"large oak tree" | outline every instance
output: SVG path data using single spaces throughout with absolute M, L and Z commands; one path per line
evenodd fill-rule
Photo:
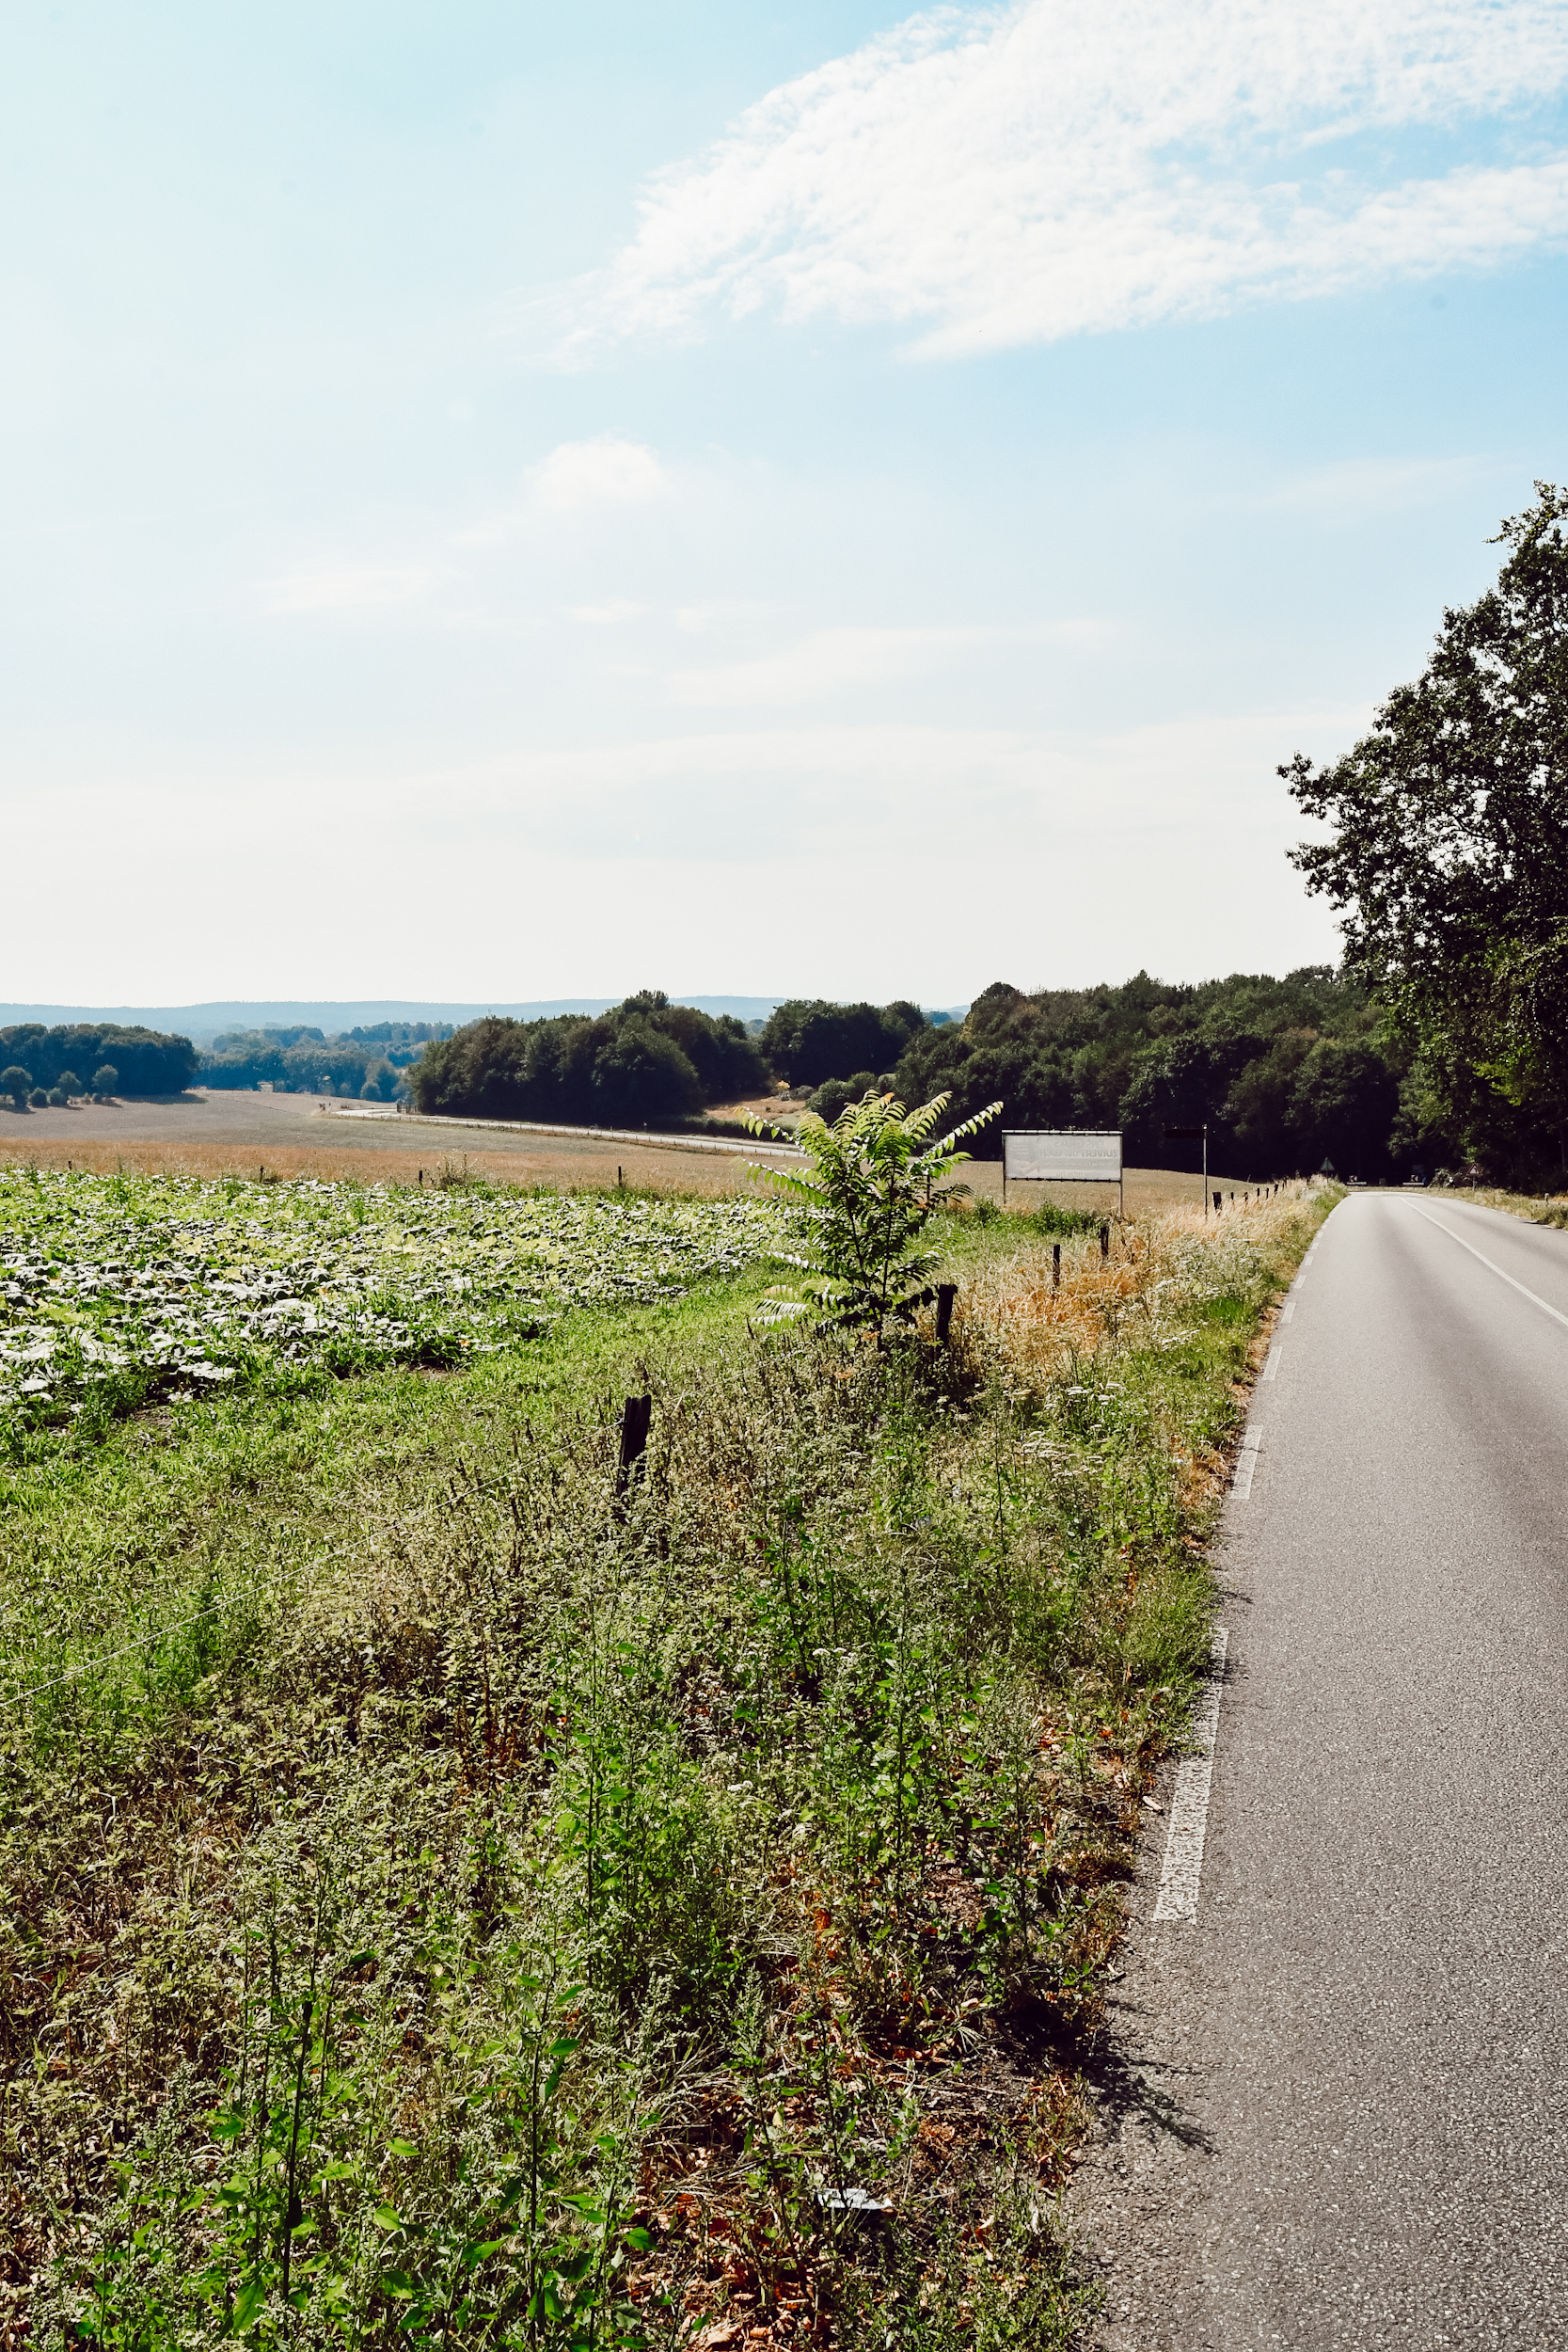
M 1470 607 L 1446 612 L 1432 658 L 1417 682 L 1397 689 L 1379 710 L 1371 733 L 1338 762 L 1319 768 L 1301 753 L 1279 771 L 1303 809 L 1334 828 L 1329 840 L 1300 845 L 1291 854 L 1309 885 L 1342 909 L 1347 964 L 1391 1009 L 1455 1121 L 1474 1133 L 1550 1133 L 1568 1166 L 1568 491 L 1539 482 L 1534 504 L 1503 523 L 1496 542 L 1510 548 L 1496 585 Z

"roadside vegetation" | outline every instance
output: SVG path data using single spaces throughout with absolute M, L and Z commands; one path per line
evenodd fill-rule
M 1568 1228 L 1568 1195 L 1547 1192 L 1529 1194 L 1486 1185 L 1456 1185 L 1442 1187 L 1444 1196 L 1512 1215 L 1530 1223 L 1560 1229 Z
M 1211 1532 L 1258 1331 L 1328 1200 L 1296 1187 L 1270 1203 L 1100 1231 L 950 1202 L 926 1232 L 958 1295 L 945 1346 L 927 1306 L 835 1328 L 764 1320 L 780 1266 L 694 1262 L 649 1291 L 634 1228 L 614 1228 L 631 1272 L 624 1304 L 591 1294 L 445 1363 L 316 1349 L 221 1384 L 168 1378 L 95 1418 L 64 1388 L 18 1417 L 0 1490 L 0 1846 L 7 1897 L 0 1936 L 0 2343 L 364 2345 L 1068 2344 L 1090 2314 L 1054 2204 L 1081 2129 L 1142 1789 L 1179 1729 L 1209 1646 Z M 287 1186 L 208 1186 L 217 1232 L 277 1232 Z M 454 1196 L 499 1245 L 534 1204 L 476 1184 Z M 427 1212 L 407 1193 L 363 1204 L 374 1232 Z M 626 1397 L 650 1399 L 646 1451 L 626 1446 Z M 96 1262 L 100 1195 L 84 1189 L 82 1262 Z M 71 1269 L 71 1219 L 50 1228 L 51 1280 Z

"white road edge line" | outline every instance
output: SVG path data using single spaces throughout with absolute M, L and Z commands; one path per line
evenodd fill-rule
M 1190 1740 L 1193 1751 L 1179 1767 L 1171 1803 L 1171 1817 L 1161 1880 L 1153 1915 L 1154 1922 L 1193 1923 L 1196 1917 L 1223 1678 L 1227 1647 L 1227 1629 L 1214 1627 L 1211 1671 L 1203 1698 L 1194 1719 Z
M 1472 1246 L 1429 1213 L 1417 1208 L 1416 1213 L 1441 1232 L 1552 1318 L 1568 1327 L 1568 1316 L 1550 1305 Z
M 1288 1297 L 1281 1311 L 1280 1317 L 1281 1324 L 1289 1324 L 1293 1318 L 1295 1304 L 1294 1297 Z
M 1262 1379 L 1272 1381 L 1277 1376 L 1280 1350 L 1277 1343 L 1270 1348 L 1263 1366 L 1261 1375 Z

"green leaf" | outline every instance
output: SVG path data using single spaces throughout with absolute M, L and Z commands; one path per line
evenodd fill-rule
M 235 2296 L 232 2312 L 232 2328 L 236 2333 L 243 2332 L 249 2328 L 265 2299 L 265 2284 L 259 2273 L 253 2272 Z

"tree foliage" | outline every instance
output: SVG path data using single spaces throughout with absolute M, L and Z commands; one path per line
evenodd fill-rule
M 1375 1179 L 1395 1170 L 1413 1139 L 1402 1086 L 1406 1059 L 1383 1041 L 1381 1015 L 1361 984 L 1327 967 L 1304 967 L 1280 979 L 1250 974 L 1193 985 L 1162 983 L 1142 972 L 1121 986 L 1027 993 L 1000 981 L 981 993 L 963 1022 L 927 1029 L 911 1040 L 897 1071 L 897 1091 L 908 1101 L 945 1089 L 961 1117 L 1000 1097 L 1006 1127 L 1120 1127 L 1132 1164 L 1198 1168 L 1200 1145 L 1164 1140 L 1166 1125 L 1209 1125 L 1211 1163 L 1262 1179 L 1320 1166 L 1326 1155 L 1343 1171 Z M 1000 1152 L 1000 1128 L 979 1149 Z
M 1503 522 L 1497 541 L 1510 550 L 1495 586 L 1469 607 L 1446 611 L 1432 658 L 1415 684 L 1399 687 L 1380 708 L 1371 732 L 1339 760 L 1319 768 L 1301 753 L 1280 771 L 1302 809 L 1334 828 L 1328 840 L 1303 844 L 1291 854 L 1308 884 L 1341 911 L 1348 968 L 1383 1001 L 1419 1058 L 1431 1115 L 1480 1149 L 1519 1163 L 1551 1137 L 1568 1161 L 1568 492 L 1542 482 L 1532 507 Z
M 318 1027 L 304 1025 L 226 1032 L 216 1037 L 198 1065 L 201 1084 L 221 1090 L 270 1086 L 276 1090 L 357 1094 L 369 1099 L 390 1100 L 399 1092 L 403 1072 L 420 1057 L 428 1042 L 448 1039 L 454 1033 L 451 1024 L 385 1022 L 329 1037 Z
M 818 1087 L 831 1080 L 848 1081 L 859 1073 L 892 1072 L 911 1039 L 927 1027 L 926 1017 L 914 1003 L 899 999 L 879 1008 L 865 1002 L 843 1004 L 823 1000 L 788 1000 L 777 1007 L 763 1027 L 759 1041 L 771 1068 L 792 1085 Z
M 119 1074 L 118 1091 L 128 1096 L 156 1096 L 180 1093 L 196 1079 L 198 1056 L 190 1040 L 133 1025 L 105 1023 L 79 1023 L 48 1026 L 39 1024 L 20 1024 L 0 1027 L 0 1062 L 27 1072 L 30 1089 L 55 1089 L 64 1075 L 112 1060 Z
M 671 1002 L 661 992 L 643 991 L 599 1017 L 570 1014 L 527 1022 L 492 1015 L 457 1031 L 448 1041 L 428 1045 L 410 1073 L 411 1095 L 420 1111 L 587 1124 L 655 1124 L 681 1120 L 705 1105 L 754 1092 L 767 1076 L 758 1046 L 734 1016 L 712 1016 Z
M 880 1336 L 891 1319 L 907 1319 L 928 1294 L 924 1287 L 937 1262 L 935 1253 L 916 1248 L 934 1207 L 952 1188 L 948 1180 L 970 1155 L 958 1150 L 958 1143 L 998 1114 L 1002 1106 L 995 1102 L 932 1140 L 948 1102 L 943 1094 L 908 1113 L 893 1095 L 867 1093 L 860 1103 L 847 1106 L 832 1125 L 808 1112 L 798 1137 L 812 1165 L 808 1173 L 765 1167 L 753 1171 L 803 1212 L 811 1239 L 805 1251 L 784 1258 L 808 1277 L 804 1298 L 776 1291 L 770 1297 L 775 1318 L 816 1311 L 825 1323 L 869 1326 Z M 773 1132 L 752 1120 L 757 1135 Z

